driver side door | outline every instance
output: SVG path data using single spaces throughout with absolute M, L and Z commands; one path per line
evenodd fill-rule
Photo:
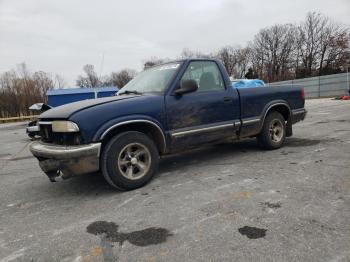
M 234 123 L 239 121 L 239 101 L 238 96 L 230 87 L 226 88 L 224 80 L 216 62 L 212 61 L 192 61 L 188 66 L 182 77 L 178 86 L 185 80 L 196 80 L 199 89 L 195 92 L 179 95 L 170 95 L 166 96 L 166 106 L 167 122 L 172 144 L 172 148 L 181 148 L 215 141 L 234 136 L 236 128 Z

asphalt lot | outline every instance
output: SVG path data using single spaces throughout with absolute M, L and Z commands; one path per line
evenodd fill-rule
M 51 183 L 40 170 L 36 161 L 28 151 L 29 138 L 24 134 L 24 123 L 0 124 L 0 262 L 17 261 L 226 261 L 350 261 L 350 101 L 321 100 L 307 100 L 308 117 L 305 121 L 294 126 L 294 136 L 288 139 L 284 148 L 273 151 L 262 151 L 257 148 L 255 140 L 248 140 L 237 143 L 214 146 L 161 160 L 159 175 L 147 186 L 131 192 L 118 192 L 110 188 L 98 174 L 88 175 L 57 183 Z

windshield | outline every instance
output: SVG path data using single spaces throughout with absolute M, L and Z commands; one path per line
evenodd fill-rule
M 153 67 L 144 71 L 139 74 L 119 91 L 118 94 L 141 93 L 164 92 L 166 87 L 170 80 L 174 75 L 176 71 L 179 67 L 181 63 L 171 63 L 162 65 Z

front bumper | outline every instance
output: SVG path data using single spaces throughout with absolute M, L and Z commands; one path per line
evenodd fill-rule
M 94 143 L 85 145 L 73 146 L 66 146 L 47 144 L 40 142 L 34 142 L 30 144 L 30 151 L 39 161 L 39 165 L 43 171 L 47 174 L 51 181 L 56 181 L 57 176 L 66 179 L 72 176 L 77 175 L 98 171 L 99 169 L 99 160 L 101 145 L 101 143 Z

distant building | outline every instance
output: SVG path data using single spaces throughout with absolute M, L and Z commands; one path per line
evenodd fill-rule
M 97 98 L 114 96 L 119 89 L 116 87 L 101 87 L 99 88 L 76 88 L 56 89 L 47 91 L 48 105 L 54 107 L 74 102 L 89 99 L 93 99 Z

